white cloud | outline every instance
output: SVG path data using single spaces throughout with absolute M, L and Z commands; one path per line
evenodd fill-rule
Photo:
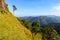
M 49 15 L 53 15 L 60 16 L 60 5 L 56 6 L 53 6 L 49 12 L 48 11 Z
M 60 10 L 60 6 L 57 6 L 53 7 L 53 9 L 59 11 Z

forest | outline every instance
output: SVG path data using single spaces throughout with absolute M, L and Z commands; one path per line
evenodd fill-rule
M 17 19 L 22 23 L 22 25 L 23 25 L 32 32 L 33 35 L 32 36 L 34 40 L 34 36 L 36 36 L 37 34 L 39 35 L 39 34 L 42 36 L 42 40 L 60 40 L 60 33 L 59 33 L 60 31 L 58 31 L 56 30 L 55 25 L 57 26 L 56 24 L 54 25 L 54 24 L 48 23 L 47 25 L 43 25 L 42 27 L 41 24 L 39 23 L 39 20 L 37 19 L 38 17 L 32 17 L 30 18 L 30 17 L 20 17 L 20 18 L 18 17 Z M 41 17 L 39 17 L 40 19 Z M 51 19 L 50 19 L 51 22 Z M 40 39 L 38 38 L 38 39 Z M 35 19 L 34 19 L 35 18 Z M 45 19 L 46 20 L 46 19 Z M 37 36 L 38 37 L 38 36 Z

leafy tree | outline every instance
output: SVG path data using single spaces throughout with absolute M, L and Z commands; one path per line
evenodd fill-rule
M 40 32 L 40 25 L 38 21 L 34 21 L 31 23 L 27 20 L 23 18 L 21 21 L 22 24 L 28 29 L 32 32 L 32 37 L 33 39 L 31 40 L 34 40 L 37 35 L 40 37 L 41 37 Z M 37 38 L 36 37 L 36 39 L 37 39 Z
M 32 31 L 31 29 L 32 35 L 33 40 L 34 40 L 35 35 L 38 33 L 40 33 L 40 25 L 38 21 L 33 21 L 31 25 L 32 25 Z
M 15 5 L 11 6 L 13 7 L 13 14 L 16 9 L 17 11 L 17 9 Z
M 31 23 L 27 20 L 23 18 L 22 20 L 21 20 L 23 25 L 28 29 L 31 30 Z
M 34 33 L 36 33 L 40 32 L 40 25 L 38 21 L 33 21 L 32 24 L 32 30 L 30 30 Z
M 45 33 L 43 35 L 43 40 L 56 40 L 57 38 L 57 33 L 55 29 L 54 30 L 54 26 L 50 25 L 47 25 L 44 29 Z

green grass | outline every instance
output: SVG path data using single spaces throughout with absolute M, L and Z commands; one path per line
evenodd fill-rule
M 2 11 L 2 13 L 0 10 L 0 40 L 32 40 L 32 36 L 31 32 L 27 29 L 18 21 L 16 17 L 11 14 L 11 13 L 6 11 Z

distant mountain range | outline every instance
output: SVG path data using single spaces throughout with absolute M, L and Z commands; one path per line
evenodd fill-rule
M 31 17 L 18 17 L 19 19 L 23 19 L 23 18 L 30 21 L 30 23 L 31 23 L 36 20 L 40 23 L 41 27 L 44 27 L 46 25 L 51 24 L 55 26 L 56 30 L 60 33 L 60 16 L 52 16 L 48 15 L 50 16 L 38 16 L 34 17 L 30 16 Z

